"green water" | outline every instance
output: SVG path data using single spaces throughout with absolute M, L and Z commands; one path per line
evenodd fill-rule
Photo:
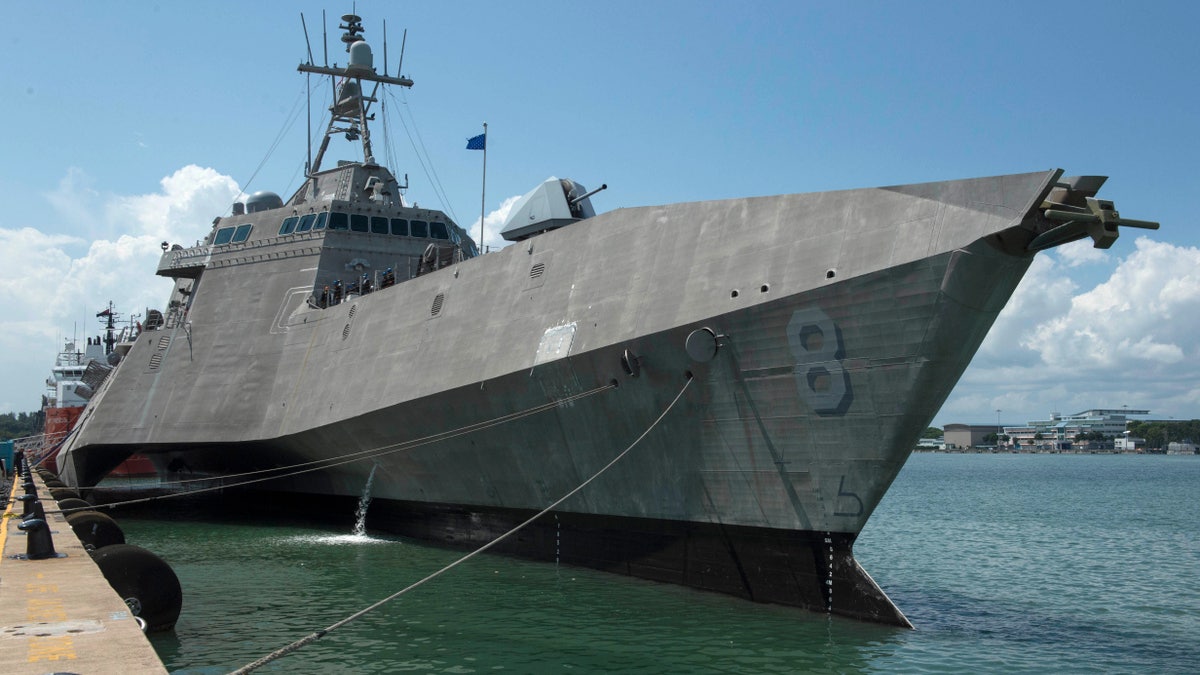
M 892 629 L 592 571 L 483 555 L 260 671 L 314 673 L 493 673 L 1050 672 L 1192 672 L 1200 662 L 1200 583 L 1200 457 L 914 455 L 855 545 L 858 559 L 917 626 L 916 631 Z M 185 608 L 174 633 L 152 638 L 165 664 L 174 673 L 225 673 L 351 614 L 457 559 L 461 553 L 383 536 L 350 537 L 353 513 L 337 524 L 290 522 L 230 514 L 208 515 L 194 504 L 165 504 L 160 507 L 115 513 L 130 541 L 155 551 L 172 565 L 184 586 Z

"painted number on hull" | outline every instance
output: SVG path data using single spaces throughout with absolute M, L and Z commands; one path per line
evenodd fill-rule
M 841 331 L 837 324 L 818 308 L 811 307 L 795 311 L 787 327 L 788 340 L 793 355 L 796 360 L 795 372 L 796 382 L 801 396 L 818 415 L 844 415 L 854 398 L 848 372 L 843 368 L 844 348 Z
M 862 514 L 864 506 L 862 500 L 856 493 L 845 490 L 845 475 L 840 477 L 838 496 L 839 500 L 838 505 L 847 504 L 846 499 L 852 499 L 856 504 L 856 509 L 852 511 L 835 511 L 835 516 L 858 516 Z

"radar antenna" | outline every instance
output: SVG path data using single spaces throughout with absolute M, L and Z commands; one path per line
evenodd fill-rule
M 297 69 L 302 72 L 329 75 L 336 79 L 330 121 L 319 149 L 311 164 L 308 174 L 310 178 L 317 173 L 332 136 L 343 133 L 348 141 L 362 141 L 364 164 L 374 164 L 368 123 L 375 118 L 369 113 L 370 105 L 378 101 L 374 95 L 380 85 L 395 85 L 409 88 L 414 84 L 411 79 L 380 74 L 374 69 L 371 48 L 362 35 L 364 31 L 361 18 L 353 13 L 341 16 L 342 22 L 338 27 L 345 31 L 341 39 L 349 55 L 349 64 L 344 67 L 333 65 L 318 66 L 310 62 L 300 64 Z M 375 87 L 370 96 L 364 95 L 362 81 L 375 82 Z

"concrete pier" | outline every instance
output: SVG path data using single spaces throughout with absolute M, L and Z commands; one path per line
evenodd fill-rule
M 122 598 L 110 586 L 61 513 L 46 515 L 52 533 L 54 550 L 63 557 L 32 560 L 21 559 L 27 548 L 27 534 L 20 530 L 22 503 L 12 501 L 23 492 L 18 479 L 13 481 L 8 503 L 0 529 L 0 668 L 11 675 L 65 672 L 87 675 L 142 673 L 168 673 Z M 32 476 L 46 511 L 58 508 L 36 471 Z

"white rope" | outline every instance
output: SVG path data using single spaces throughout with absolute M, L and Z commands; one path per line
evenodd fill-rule
M 391 99 L 395 105 L 398 119 L 403 127 L 413 149 L 413 153 L 424 172 L 434 194 L 455 222 L 460 222 L 455 213 L 433 165 L 432 157 L 428 154 L 413 115 L 411 106 L 406 98 L 398 99 L 391 89 L 384 89 L 385 96 Z M 412 130 L 404 115 L 406 110 L 411 121 Z
M 248 190 L 259 172 L 273 155 L 279 144 L 298 118 L 301 109 L 300 105 L 305 99 L 305 90 L 303 88 L 298 92 L 292 108 L 272 143 L 259 163 L 250 176 L 240 189 L 249 196 Z
M 693 379 L 689 376 L 676 396 L 657 418 L 627 447 L 607 464 L 578 486 L 539 512 L 490 542 L 389 596 L 325 628 L 315 632 L 230 673 L 230 675 L 244 675 L 287 655 L 374 610 L 437 577 L 472 558 L 488 550 L 535 521 L 578 493 L 622 459 L 650 433 L 665 417 L 682 397 Z

